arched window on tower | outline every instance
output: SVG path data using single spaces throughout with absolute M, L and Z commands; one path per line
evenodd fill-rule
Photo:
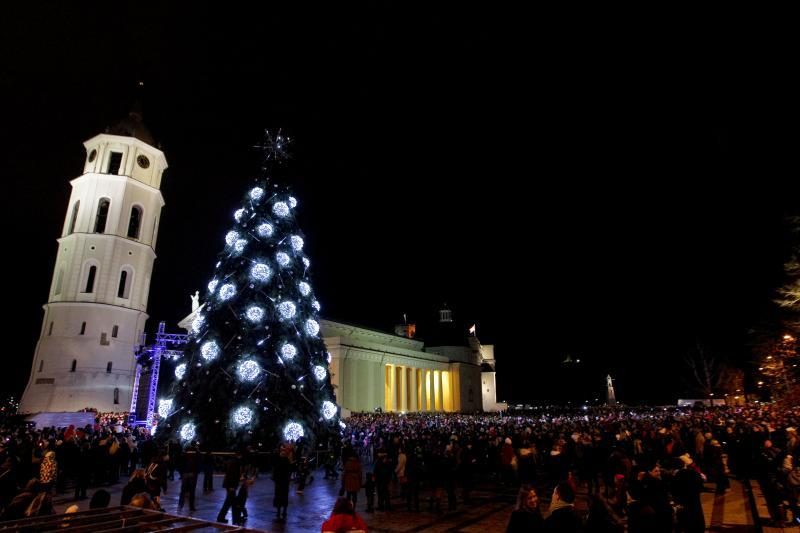
M 41 373 L 43 371 L 43 367 L 44 361 L 42 360 L 40 360 L 39 370 L 37 370 Z
M 109 373 L 111 373 L 112 369 L 112 363 L 110 360 L 107 364 L 106 372 Z
M 121 270 L 120 277 L 118 289 L 118 298 L 127 298 L 127 284 L 128 272 L 125 270 Z
M 114 397 L 113 395 L 114 400 L 114 404 L 119 404 L 119 388 L 115 388 L 114 391 Z
M 74 232 L 79 211 L 80 200 L 75 202 L 73 208 L 71 218 L 68 230 L 68 235 Z
M 51 336 L 52 334 L 54 323 L 52 320 L 49 325 L 48 332 L 48 336 Z
M 84 335 L 85 333 L 87 323 L 84 321 L 81 326 L 80 333 L 80 335 Z
M 142 219 L 142 208 L 138 206 L 132 206 L 131 211 L 127 236 L 130 238 L 137 239 L 139 238 L 141 221 Z
M 60 295 L 62 290 L 64 271 L 63 267 L 61 267 L 58 272 L 56 281 L 55 294 L 56 295 Z
M 75 359 L 73 359 L 71 364 L 71 368 L 70 372 L 75 372 L 76 370 L 77 364 L 77 360 Z
M 119 327 L 118 325 L 114 325 L 112 328 L 112 338 L 117 338 L 118 336 Z
M 92 265 L 89 269 L 84 293 L 92 293 L 94 288 L 94 284 L 97 271 L 97 265 Z
M 110 204 L 110 200 L 107 198 L 101 198 L 98 203 L 97 213 L 96 218 L 94 230 L 95 233 L 104 233 L 106 228 L 107 217 Z

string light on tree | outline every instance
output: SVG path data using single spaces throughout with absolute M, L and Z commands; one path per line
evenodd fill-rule
M 195 431 L 195 425 L 192 423 L 186 423 L 181 426 L 180 433 L 181 439 L 185 441 L 192 441 L 195 437 L 196 432 Z
M 161 418 L 165 418 L 168 417 L 172 410 L 172 403 L 173 403 L 172 399 L 160 399 L 158 407 L 158 413 Z
M 252 322 L 257 323 L 262 321 L 264 317 L 265 313 L 264 309 L 260 307 L 256 306 L 252 306 L 247 309 L 246 314 L 247 318 Z
M 232 230 L 227 233 L 225 237 L 225 241 L 228 246 L 233 246 L 239 238 L 239 233 L 236 231 Z
M 248 424 L 252 421 L 253 417 L 253 411 L 247 407 L 243 406 L 237 408 L 233 411 L 232 416 L 234 423 L 240 426 Z
M 290 213 L 289 208 L 286 203 L 282 202 L 276 202 L 273 207 L 273 213 L 277 216 L 283 218 L 287 217 Z
M 252 360 L 247 360 L 240 362 L 237 368 L 237 373 L 241 381 L 252 381 L 256 379 L 260 373 L 261 369 L 257 362 Z
M 287 319 L 293 318 L 296 313 L 296 305 L 291 301 L 285 301 L 278 304 L 278 310 L 282 318 Z
M 229 282 L 221 287 L 219 293 L 219 297 L 221 301 L 226 301 L 231 299 L 236 293 L 236 289 L 234 285 Z
M 320 328 L 319 324 L 316 320 L 312 319 L 308 319 L 305 323 L 305 330 L 308 335 L 312 336 L 316 336 L 319 332 Z
M 272 236 L 274 231 L 273 226 L 268 223 L 261 223 L 257 228 L 257 232 L 260 237 L 264 238 L 268 238 Z
M 285 427 L 283 433 L 285 439 L 289 441 L 294 442 L 304 436 L 304 431 L 301 425 L 296 422 L 289 422 Z
M 291 344 L 287 343 L 282 345 L 280 350 L 283 358 L 290 360 L 294 359 L 297 354 L 297 350 L 295 346 Z
M 329 401 L 324 401 L 322 405 L 322 412 L 323 416 L 327 421 L 334 417 L 337 411 L 337 407 L 333 402 Z
M 291 261 L 290 256 L 284 252 L 280 252 L 276 253 L 276 260 L 280 267 L 286 267 L 290 265 Z
M 270 279 L 272 272 L 268 265 L 261 263 L 257 263 L 252 267 L 250 271 L 250 275 L 254 280 L 262 282 L 266 282 Z
M 219 346 L 215 341 L 208 341 L 202 345 L 201 350 L 201 355 L 206 361 L 210 361 L 218 357 L 220 351 Z
M 304 245 L 304 240 L 300 237 L 296 235 L 292 235 L 290 238 L 290 242 L 292 247 L 294 251 L 298 252 L 302 250 Z
M 302 281 L 298 283 L 298 288 L 302 296 L 307 296 L 309 295 L 311 291 L 311 287 L 307 282 L 303 281 Z

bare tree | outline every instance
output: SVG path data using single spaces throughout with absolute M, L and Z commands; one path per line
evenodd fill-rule
M 719 389 L 721 374 L 721 365 L 717 359 L 708 353 L 700 343 L 697 343 L 693 349 L 691 349 L 684 359 L 686 365 L 690 371 L 689 380 L 691 388 L 702 393 L 704 397 L 713 396 L 715 391 Z
M 788 217 L 791 233 L 793 238 L 792 249 L 792 255 L 789 261 L 784 264 L 784 269 L 787 279 L 786 283 L 777 290 L 778 296 L 775 301 L 780 307 L 786 311 L 786 315 L 785 322 L 788 328 L 792 330 L 796 333 L 800 333 L 800 216 Z

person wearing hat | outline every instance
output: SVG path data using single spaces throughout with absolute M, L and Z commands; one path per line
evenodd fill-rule
M 701 494 L 703 490 L 703 479 L 689 453 L 679 456 L 683 466 L 675 475 L 672 482 L 672 492 L 674 500 L 678 504 L 677 519 L 679 530 L 688 533 L 702 533 L 705 529 L 705 521 L 701 501 Z

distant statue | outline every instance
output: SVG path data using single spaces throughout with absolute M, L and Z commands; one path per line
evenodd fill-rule
M 192 303 L 192 312 L 196 312 L 200 305 L 199 300 L 199 290 L 194 293 L 195 294 L 190 296 Z
M 616 403 L 615 393 L 611 376 L 607 374 L 607 405 L 612 406 L 616 406 L 617 402 Z

